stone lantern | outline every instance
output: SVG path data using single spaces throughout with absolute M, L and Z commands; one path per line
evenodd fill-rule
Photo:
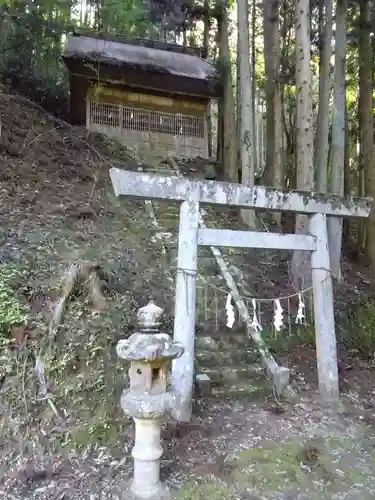
M 125 413 L 133 418 L 135 422 L 135 443 L 132 453 L 134 460 L 134 476 L 128 491 L 123 493 L 123 499 L 149 499 L 158 500 L 169 498 L 168 489 L 160 482 L 160 459 L 163 452 L 160 441 L 161 422 L 164 416 L 176 407 L 176 397 L 169 389 L 169 372 L 172 360 L 181 356 L 184 350 L 181 345 L 173 341 L 169 335 L 160 332 L 160 319 L 164 311 L 152 302 L 139 310 L 137 316 L 139 331 L 131 335 L 128 339 L 119 341 L 117 345 L 117 353 L 120 358 L 130 361 L 129 375 L 130 387 L 124 390 L 121 399 L 121 406 Z

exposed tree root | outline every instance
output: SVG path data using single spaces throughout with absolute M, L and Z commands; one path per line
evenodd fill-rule
M 102 311 L 105 307 L 105 300 L 101 291 L 100 280 L 98 276 L 99 266 L 89 262 L 83 262 L 79 261 L 71 264 L 66 271 L 64 278 L 64 282 L 61 295 L 56 305 L 50 326 L 50 333 L 60 326 L 62 323 L 68 300 L 72 297 L 73 294 L 79 294 L 82 289 L 86 290 L 91 299 L 96 311 Z

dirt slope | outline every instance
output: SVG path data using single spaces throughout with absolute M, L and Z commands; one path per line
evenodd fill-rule
M 141 202 L 120 203 L 113 195 L 108 176 L 108 168 L 126 160 L 126 168 L 136 168 L 137 162 L 109 141 L 102 143 L 99 137 L 55 120 L 26 100 L 12 96 L 4 96 L 0 101 L 1 130 L 0 147 L 1 160 L 0 181 L 0 285 L 6 292 L 16 318 L 19 310 L 26 311 L 28 318 L 27 329 L 14 328 L 0 334 L 2 353 L 0 360 L 1 399 L 0 410 L 3 419 L 0 434 L 1 460 L 5 475 L 0 473 L 2 480 L 21 485 L 31 482 L 35 487 L 33 474 L 48 453 L 57 453 L 59 447 L 90 446 L 91 435 L 100 441 L 116 440 L 119 430 L 128 424 L 118 408 L 119 391 L 123 385 L 123 367 L 119 365 L 113 351 L 117 341 L 134 327 L 134 311 L 148 301 L 151 295 L 169 311 L 173 305 L 170 283 L 164 279 L 164 271 L 152 238 L 154 231 Z M 83 293 L 70 303 L 62 326 L 52 339 L 48 332 L 56 297 L 60 292 L 61 279 L 70 262 L 89 261 L 100 265 L 102 289 L 108 306 L 99 317 L 94 314 L 91 298 Z M 47 403 L 38 400 L 38 390 L 33 373 L 35 357 L 42 356 L 56 407 L 62 420 L 53 413 Z M 42 426 L 55 437 L 42 445 L 43 452 L 32 460 L 32 472 L 14 476 L 13 470 L 23 470 L 30 457 L 23 459 L 25 450 L 43 435 Z
M 3 96 L 0 100 L 1 133 L 0 140 L 0 293 L 6 292 L 14 315 L 24 310 L 29 318 L 27 328 L 13 328 L 0 334 L 0 492 L 8 499 L 116 499 L 114 486 L 129 475 L 131 468 L 129 457 L 133 433 L 132 425 L 119 409 L 120 392 L 124 385 L 125 368 L 116 357 L 114 345 L 134 328 L 134 311 L 152 297 L 165 308 L 169 322 L 173 308 L 173 290 L 163 256 L 155 242 L 155 229 L 141 202 L 114 199 L 107 171 L 113 165 L 136 170 L 142 162 L 134 152 L 121 149 L 118 144 L 56 120 L 28 101 L 15 96 Z M 373 443 L 371 437 L 373 423 L 372 366 L 345 359 L 344 397 L 346 412 L 334 416 L 317 402 L 313 352 L 300 348 L 286 356 L 297 378 L 302 379 L 303 392 L 298 404 L 277 403 L 262 390 L 253 399 L 248 389 L 232 396 L 225 395 L 197 398 L 192 425 L 185 428 L 165 426 L 163 473 L 171 487 L 181 488 L 180 499 L 290 498 L 374 498 Z M 99 315 L 94 314 L 90 296 L 78 293 L 70 303 L 62 326 L 50 337 L 49 323 L 64 271 L 69 263 L 78 260 L 96 262 L 101 268 L 100 278 L 107 309 Z M 252 288 L 262 296 L 284 294 L 290 290 L 286 263 L 282 271 L 279 261 L 270 259 L 263 266 L 248 252 L 239 256 L 238 262 Z M 355 306 L 361 293 L 371 291 L 363 269 L 346 266 L 347 282 L 338 292 L 341 309 L 347 314 L 347 302 Z M 42 357 L 54 407 L 38 395 L 38 385 L 33 372 L 36 356 Z M 222 339 L 227 333 L 220 325 L 215 340 L 205 347 L 214 367 L 222 366 Z M 230 362 L 247 371 L 246 360 L 237 354 L 247 346 L 236 342 L 234 336 L 226 339 L 238 356 L 228 351 Z M 265 268 L 273 271 L 265 283 Z M 203 480 L 205 484 L 197 489 L 195 483 Z M 239 382 L 249 388 L 247 380 Z

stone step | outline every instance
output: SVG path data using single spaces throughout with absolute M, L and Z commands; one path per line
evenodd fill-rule
M 224 366 L 230 368 L 237 368 L 241 370 L 245 370 L 250 366 L 257 365 L 259 358 L 258 352 L 250 346 L 249 348 L 243 348 L 233 349 L 233 344 L 231 349 L 224 349 L 220 351 L 220 353 L 211 351 L 206 349 L 204 350 L 197 350 L 196 357 L 197 365 L 202 369 L 215 369 L 219 366 Z
M 230 367 L 226 366 L 222 367 L 218 366 L 215 368 L 210 368 L 199 366 L 199 373 L 207 374 L 210 379 L 212 384 L 218 384 L 233 383 L 241 382 L 248 379 L 252 380 L 258 377 L 265 377 L 264 370 L 260 365 L 256 364 L 250 364 L 243 367 Z
M 253 344 L 251 339 L 246 335 L 241 332 L 236 333 L 228 332 L 227 328 L 224 334 L 216 332 L 215 337 L 203 334 L 198 327 L 195 340 L 196 350 L 202 357 L 206 353 L 212 353 L 214 354 L 226 350 L 235 353 L 237 349 L 243 349 L 246 354 L 249 351 L 253 350 Z
M 239 401 L 243 400 L 252 401 L 256 401 L 263 400 L 273 394 L 271 382 L 263 375 L 256 376 L 247 382 L 245 381 L 238 382 L 234 384 L 224 384 L 218 385 L 212 382 L 210 391 L 213 396 L 219 397 L 221 401 Z

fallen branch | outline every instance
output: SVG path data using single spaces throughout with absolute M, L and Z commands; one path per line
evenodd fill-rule
M 48 387 L 48 383 L 45 374 L 45 367 L 44 360 L 39 356 L 36 358 L 34 370 L 39 385 L 38 398 L 40 400 L 46 400 L 52 411 L 60 420 L 64 420 L 62 416 L 56 407 L 52 400 L 52 396 L 50 392 Z

